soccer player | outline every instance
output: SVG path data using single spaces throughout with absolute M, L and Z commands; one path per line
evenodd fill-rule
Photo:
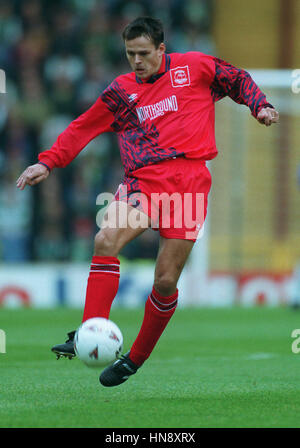
M 163 27 L 159 20 L 148 17 L 141 17 L 128 24 L 123 32 L 126 53 L 132 72 L 117 77 L 98 98 L 94 105 L 71 123 L 59 136 L 51 148 L 39 154 L 37 163 L 27 168 L 17 180 L 17 187 L 22 190 L 27 185 L 33 186 L 46 179 L 54 168 L 67 166 L 89 142 L 101 133 L 108 132 L 117 133 L 125 176 L 106 212 L 104 223 L 95 237 L 94 249 L 87 286 L 85 304 L 82 321 L 95 317 L 109 318 L 111 306 L 118 290 L 120 272 L 118 255 L 124 246 L 150 227 L 159 231 L 160 239 L 152 289 L 145 304 L 144 316 L 140 330 L 130 350 L 101 373 L 100 381 L 103 386 L 115 386 L 124 382 L 139 369 L 151 353 L 175 311 L 178 301 L 177 282 L 206 217 L 207 199 L 211 185 L 211 177 L 205 163 L 217 155 L 214 132 L 214 103 L 227 95 L 238 103 L 248 106 L 254 118 L 260 123 L 268 126 L 278 121 L 279 115 L 246 71 L 239 69 L 220 59 L 197 52 L 166 54 Z M 189 198 L 188 208 L 170 207 L 168 213 L 163 212 L 160 201 L 151 202 L 152 197 L 163 194 L 172 197 Z M 56 346 L 51 349 L 59 355 L 74 356 L 74 331 L 69 333 L 67 342 Z M 197 216 L 191 225 L 184 220 L 179 226 L 178 212 L 181 218 L 188 211 Z M 169 218 L 166 226 L 163 222 L 165 217 Z M 131 225 L 139 220 L 141 226 Z

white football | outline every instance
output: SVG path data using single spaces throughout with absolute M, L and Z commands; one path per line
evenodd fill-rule
M 110 320 L 103 318 L 91 318 L 82 323 L 75 333 L 74 344 L 75 353 L 81 361 L 89 367 L 102 367 L 107 365 L 116 360 L 122 351 L 123 347 L 123 336 L 118 326 Z

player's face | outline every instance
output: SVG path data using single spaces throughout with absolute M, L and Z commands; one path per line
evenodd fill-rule
M 152 41 L 148 38 L 144 36 L 141 36 L 134 39 L 125 41 L 126 54 L 130 65 L 132 69 L 140 79 L 145 79 L 158 72 L 160 67 L 163 55 L 165 51 L 165 46 L 162 42 L 157 49 Z

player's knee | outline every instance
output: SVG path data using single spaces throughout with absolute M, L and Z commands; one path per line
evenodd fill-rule
M 166 273 L 158 275 L 157 275 L 154 282 L 154 287 L 157 292 L 163 296 L 169 296 L 175 293 L 176 291 L 177 282 L 177 278 L 170 273 Z
M 100 256 L 115 256 L 115 258 L 118 254 L 118 249 L 114 241 L 109 235 L 108 233 L 103 230 L 102 230 L 96 234 L 94 242 L 94 251 L 95 255 Z

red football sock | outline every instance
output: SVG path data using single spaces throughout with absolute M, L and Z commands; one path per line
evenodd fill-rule
M 120 273 L 119 272 L 119 268 L 120 262 L 117 258 L 108 256 L 93 256 L 87 285 L 85 305 L 82 322 L 83 322 L 90 318 L 97 317 L 103 317 L 108 319 L 112 303 L 118 291 Z
M 161 296 L 153 287 L 152 292 L 149 296 L 146 302 L 143 322 L 138 335 L 130 351 L 129 357 L 135 364 L 139 366 L 149 357 L 157 342 L 175 311 L 177 305 L 178 293 L 178 288 L 173 295 L 166 297 Z

